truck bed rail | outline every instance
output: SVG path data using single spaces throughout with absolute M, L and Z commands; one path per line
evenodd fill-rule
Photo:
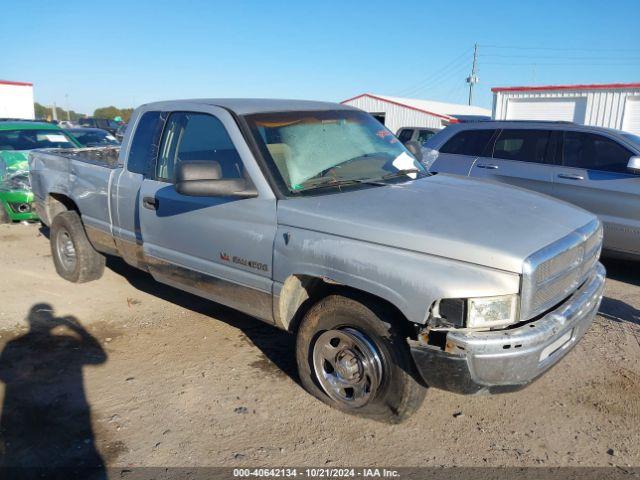
M 39 152 L 53 155 L 69 159 L 97 165 L 113 169 L 118 166 L 120 147 L 92 147 L 72 149 L 48 149 L 40 150 Z

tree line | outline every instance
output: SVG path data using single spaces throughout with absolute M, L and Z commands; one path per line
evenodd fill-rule
M 93 113 L 93 116 L 98 118 L 113 119 L 120 116 L 124 122 L 128 122 L 134 109 L 132 108 L 122 108 L 122 109 L 112 106 L 96 108 Z M 57 120 L 67 120 L 68 117 L 71 121 L 76 121 L 81 118 L 88 115 L 69 110 L 69 114 L 67 117 L 67 111 L 60 107 L 56 107 Z M 39 119 L 53 119 L 53 110 L 51 107 L 47 107 L 36 102 L 34 104 L 35 116 Z

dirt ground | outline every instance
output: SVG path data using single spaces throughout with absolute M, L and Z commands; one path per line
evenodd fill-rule
M 523 391 L 495 396 L 467 397 L 431 389 L 422 408 L 404 424 L 389 426 L 334 411 L 304 392 L 296 378 L 292 336 L 237 312 L 155 282 L 149 276 L 111 258 L 102 280 L 82 285 L 67 283 L 55 274 L 47 240 L 37 225 L 0 225 L 0 392 L 3 396 L 1 449 L 18 462 L 30 454 L 36 463 L 103 460 L 108 466 L 453 466 L 640 466 L 640 264 L 606 261 L 609 277 L 600 315 L 581 343 L 554 369 Z

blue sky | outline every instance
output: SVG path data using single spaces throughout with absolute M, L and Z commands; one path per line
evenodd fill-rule
M 480 44 L 479 73 L 475 104 L 491 108 L 491 86 L 640 81 L 640 38 L 637 27 L 639 0 L 581 1 L 387 1 L 241 1 L 75 1 L 51 2 L 23 0 L 4 3 L 0 20 L 0 79 L 34 82 L 36 102 L 65 106 L 65 93 L 73 110 L 88 113 L 101 106 L 129 107 L 153 100 L 196 97 L 262 97 L 301 98 L 337 101 L 365 92 L 466 103 L 467 89 L 464 80 L 470 69 L 474 42 Z

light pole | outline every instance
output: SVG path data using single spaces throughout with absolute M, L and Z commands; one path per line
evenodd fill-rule
M 474 54 L 473 59 L 472 70 L 470 76 L 466 80 L 469 85 L 469 93 L 468 104 L 471 105 L 473 100 L 473 88 L 476 83 L 478 83 L 478 78 L 476 73 L 478 52 L 478 45 L 477 42 L 474 46 Z

